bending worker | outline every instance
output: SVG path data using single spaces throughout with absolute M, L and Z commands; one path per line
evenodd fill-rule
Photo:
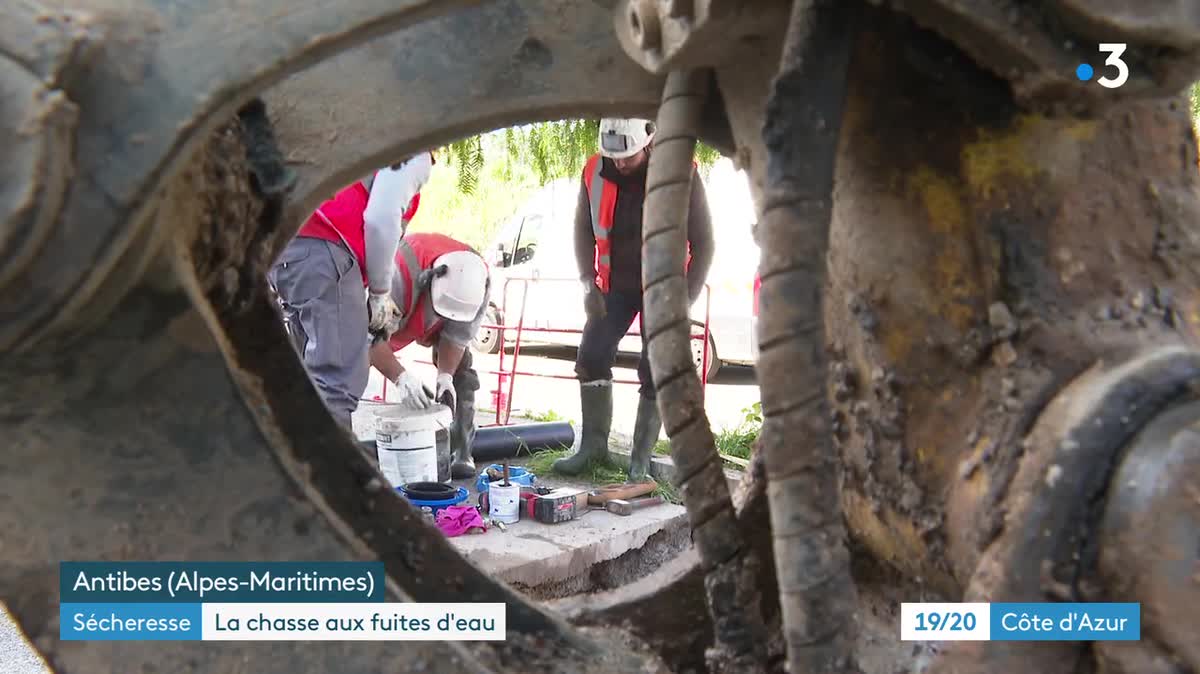
M 453 479 L 475 477 L 472 449 L 475 433 L 475 393 L 481 386 L 468 346 L 480 328 L 487 308 L 490 286 L 488 268 L 482 257 L 467 245 L 442 234 L 413 232 L 401 241 L 395 259 L 396 272 L 392 278 L 392 299 L 404 314 L 399 329 L 385 342 L 379 341 L 370 348 L 370 363 L 396 386 L 402 400 L 408 407 L 426 408 L 436 403 L 449 405 L 455 411 L 449 435 L 452 455 L 451 474 Z M 437 372 L 434 399 L 430 400 L 421 382 L 400 364 L 394 353 L 414 342 L 431 349 Z
M 591 157 L 584 166 L 575 219 L 575 254 L 584 291 L 586 317 L 575 369 L 581 385 L 582 429 L 579 452 L 554 463 L 554 471 L 575 475 L 593 461 L 607 459 L 612 415 L 612 371 L 619 343 L 643 307 L 641 258 L 643 214 L 648 161 L 654 129 L 653 123 L 642 119 L 603 119 L 600 124 L 600 153 Z M 638 366 L 640 388 L 629 475 L 631 482 L 641 482 L 648 474 L 651 451 L 660 434 L 662 425 L 649 363 L 647 342 L 644 338 Z M 689 248 L 687 279 L 689 302 L 694 303 L 703 288 L 712 261 L 713 245 L 710 215 L 703 185 L 697 172 L 693 169 L 687 240 Z
M 279 297 L 291 334 L 308 372 L 332 415 L 347 428 L 351 428 L 351 417 L 368 382 L 370 333 L 392 334 L 399 322 L 399 312 L 390 294 L 396 248 L 416 210 L 418 193 L 429 178 L 434 156 L 427 152 L 379 171 L 368 178 L 345 187 L 312 214 L 284 250 L 268 275 Z

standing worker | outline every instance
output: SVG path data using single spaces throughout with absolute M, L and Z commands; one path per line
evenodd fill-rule
M 468 346 L 480 328 L 487 309 L 490 285 L 488 268 L 482 257 L 469 246 L 442 234 L 414 232 L 400 242 L 395 259 L 396 272 L 392 278 L 392 300 L 401 308 L 403 319 L 398 329 L 387 342 L 378 342 L 370 348 L 370 363 L 398 388 L 402 400 L 407 406 L 421 408 L 437 403 L 447 405 L 455 412 L 449 435 L 452 455 L 451 474 L 453 479 L 475 477 L 472 449 L 475 433 L 475 393 L 481 386 Z M 433 362 L 437 369 L 434 400 L 430 401 L 421 382 L 400 364 L 394 353 L 414 342 L 432 349 Z
M 576 366 L 580 387 L 583 422 L 579 452 L 557 461 L 552 468 L 558 473 L 579 474 L 590 462 L 607 459 L 612 415 L 612 371 L 619 343 L 643 307 L 641 258 L 643 214 L 648 162 L 654 130 L 653 122 L 641 119 L 603 119 L 600 124 L 600 153 L 592 156 L 584 166 L 575 219 L 575 254 L 582 283 L 587 318 L 581 339 Z M 689 303 L 694 303 L 703 288 L 712 259 L 713 245 L 710 215 L 703 185 L 697 172 L 693 169 L 688 220 L 688 262 L 686 267 Z M 629 474 L 630 482 L 642 482 L 648 475 L 651 449 L 658 439 L 662 424 L 651 374 L 643 326 L 643 344 L 638 366 L 640 389 Z
M 426 152 L 376 172 L 368 178 L 345 187 L 313 213 L 283 251 L 270 272 L 270 281 L 276 290 L 296 346 L 309 373 L 330 412 L 344 426 L 351 429 L 351 417 L 368 382 L 370 334 L 389 335 L 396 330 L 400 314 L 390 294 L 396 249 L 418 204 L 419 191 L 428 180 L 434 160 L 432 153 Z

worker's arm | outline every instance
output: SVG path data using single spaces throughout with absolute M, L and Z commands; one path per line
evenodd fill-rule
M 364 214 L 367 275 L 371 292 L 382 293 L 390 289 L 396 251 L 404 232 L 404 215 L 414 197 L 429 179 L 433 160 L 428 152 L 423 152 L 395 169 L 387 168 L 377 171 Z
M 691 246 L 692 259 L 687 275 L 688 294 L 690 302 L 695 302 L 703 289 L 713 260 L 714 244 L 711 217 L 704 187 L 699 173 L 694 171 L 692 178 L 692 185 L 688 219 L 688 241 Z
M 404 369 L 393 352 L 388 342 L 383 341 L 372 345 L 369 350 L 371 366 L 380 372 L 388 381 L 395 382 Z
M 433 404 L 428 395 L 422 382 L 415 376 L 404 368 L 396 357 L 390 344 L 384 341 L 372 345 L 369 350 L 370 364 L 382 374 L 390 382 L 396 385 L 398 401 L 413 409 L 428 408 Z
M 586 184 L 581 178 L 575 216 L 574 241 L 575 255 L 580 279 L 584 281 L 594 280 L 596 274 L 595 267 L 595 237 L 592 226 L 590 201 Z

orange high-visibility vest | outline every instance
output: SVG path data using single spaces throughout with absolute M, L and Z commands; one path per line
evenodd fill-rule
M 390 337 L 389 344 L 393 351 L 399 351 L 412 342 L 428 347 L 436 343 L 444 321 L 434 310 L 430 293 L 426 292 L 417 295 L 414 291 L 415 282 L 420 272 L 431 268 L 437 259 L 447 253 L 461 251 L 475 252 L 470 246 L 441 233 L 423 232 L 409 234 L 400 241 L 395 258 L 396 270 L 401 281 L 402 295 L 392 297 L 405 316 L 400 329 Z
M 617 184 L 601 177 L 601 172 L 603 165 L 601 155 L 597 153 L 591 156 L 585 164 L 583 171 L 583 178 L 588 194 L 593 232 L 595 238 L 594 259 L 594 266 L 596 273 L 596 285 L 603 293 L 607 293 L 610 287 L 611 265 L 611 248 L 610 235 L 613 225 L 613 218 L 618 192 Z M 691 246 L 688 241 L 688 251 L 685 266 L 685 271 L 689 268 L 692 257 L 690 252 Z M 693 161 L 694 170 L 699 166 Z

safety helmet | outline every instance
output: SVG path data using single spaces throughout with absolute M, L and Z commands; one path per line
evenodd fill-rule
M 601 153 L 605 156 L 614 159 L 626 158 L 635 155 L 646 147 L 652 140 L 655 129 L 654 123 L 648 120 L 633 118 L 628 119 L 618 118 L 605 118 L 600 121 L 599 132 L 599 145 Z
M 430 291 L 433 308 L 438 315 L 448 320 L 466 322 L 475 318 L 484 300 L 488 282 L 488 270 L 482 258 L 476 253 L 469 251 L 456 251 L 441 255 L 434 262 L 433 268 L 438 270 L 431 283 Z M 439 267 L 446 268 L 443 272 Z

